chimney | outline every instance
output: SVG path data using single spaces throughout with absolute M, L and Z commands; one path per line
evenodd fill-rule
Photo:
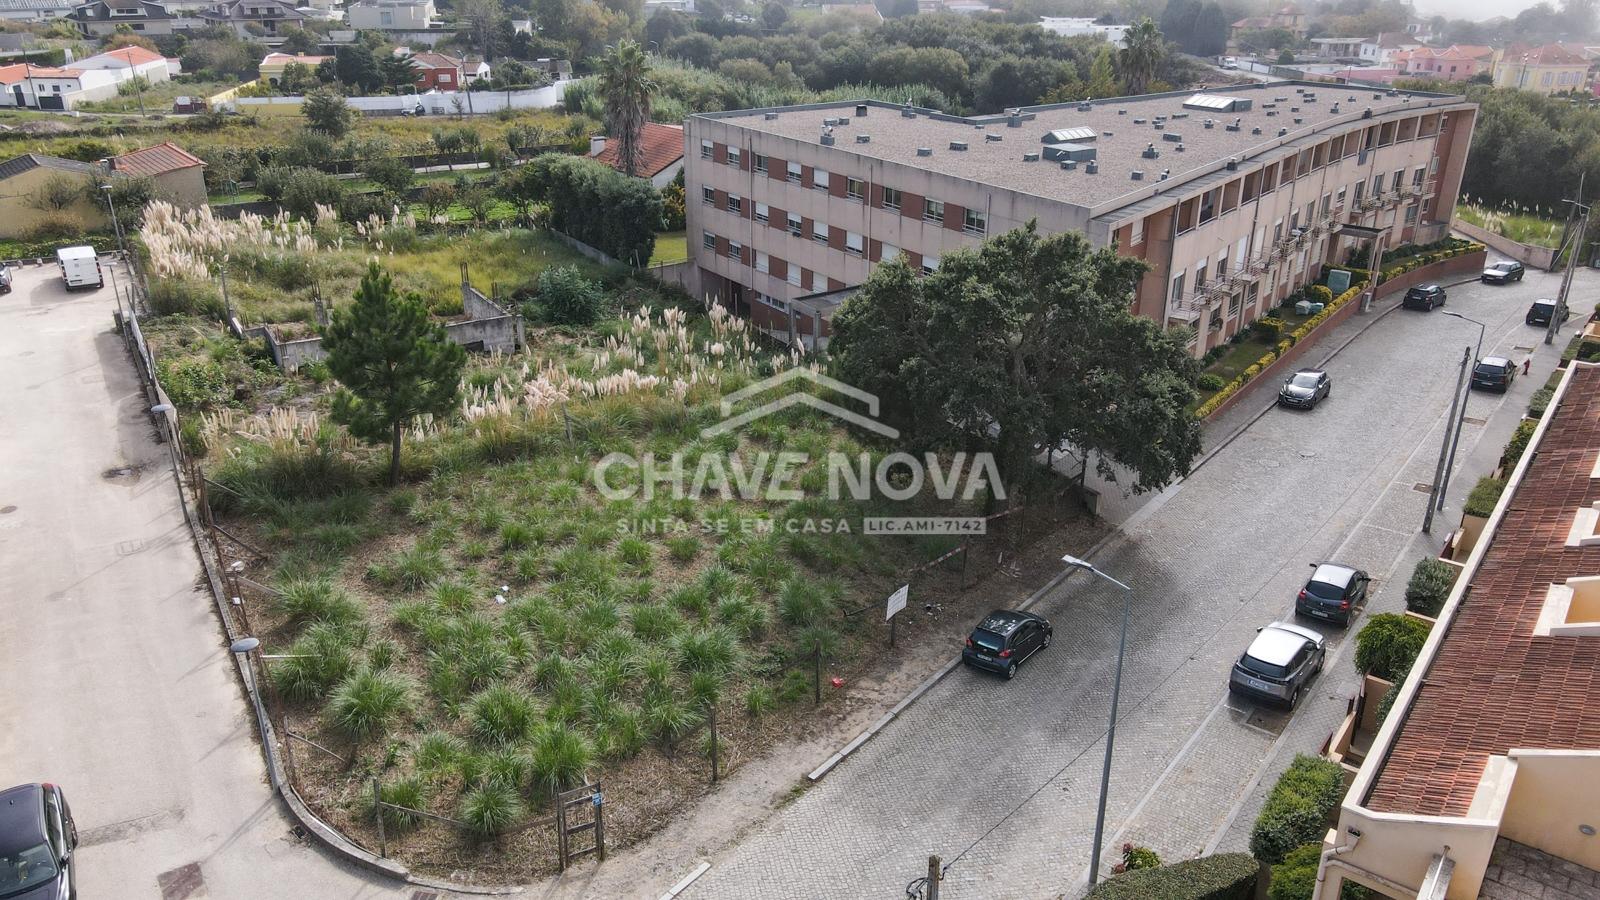
M 589 156 L 595 156 L 602 152 L 606 145 L 608 139 L 603 135 L 595 135 L 590 138 Z

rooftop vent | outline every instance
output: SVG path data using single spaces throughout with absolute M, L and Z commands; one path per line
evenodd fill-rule
M 1355 97 L 1354 95 L 1348 95 L 1347 98 L 1347 102 L 1354 102 L 1356 98 Z
M 1260 127 L 1253 127 L 1252 130 L 1252 135 L 1262 135 L 1263 131 Z
M 1131 171 L 1131 179 L 1134 181 L 1142 181 L 1144 177 L 1143 171 L 1137 170 Z
M 1077 169 L 1077 162 L 1073 160 L 1061 160 L 1060 165 L 1061 169 L 1071 171 Z
M 1335 103 L 1331 106 L 1330 111 L 1331 113 L 1336 114 L 1340 112 L 1340 108 L 1338 103 Z
M 1229 171 L 1233 171 L 1237 170 L 1238 164 L 1238 159 L 1235 157 L 1227 160 L 1224 167 Z
M 869 134 L 857 134 L 855 137 L 855 142 L 859 144 L 865 144 L 870 142 L 871 138 Z
M 916 113 L 913 107 L 907 105 L 902 107 L 900 113 L 902 118 L 912 119 L 916 118 Z
M 770 121 L 775 120 L 779 117 L 777 112 L 766 112 L 764 115 L 764 119 Z
M 986 126 L 982 123 L 974 123 L 975 130 L 981 131 L 985 130 Z
M 1363 112 L 1362 118 L 1367 119 L 1371 118 L 1373 114 L 1373 111 L 1371 107 L 1366 107 Z
M 1095 128 L 1081 126 L 1054 130 L 1045 134 L 1041 139 L 1041 143 L 1050 144 L 1093 141 L 1096 137 Z
M 1098 162 L 1091 160 L 1086 162 L 1084 168 L 1086 174 L 1093 175 L 1098 173 Z
M 1012 113 L 1007 120 L 1007 127 L 1012 128 L 1020 128 L 1023 122 L 1022 118 L 1020 114 Z
M 1286 96 L 1276 96 L 1273 101 L 1280 103 L 1289 101 Z
M 1178 143 L 1182 141 L 1181 133 L 1167 132 L 1162 134 L 1162 141 Z
M 1287 134 L 1288 129 L 1285 127 L 1280 127 L 1278 131 L 1278 136 L 1283 136 Z
M 1275 111 L 1269 111 L 1265 114 L 1269 117 L 1276 117 L 1278 114 L 1278 112 L 1274 110 Z
M 968 143 L 965 141 L 953 141 L 955 140 L 949 142 L 949 149 L 953 151 L 964 151 L 968 149 Z
M 831 117 L 823 119 L 823 125 L 826 127 L 832 127 L 841 124 L 841 120 Z
M 1214 129 L 1215 121 L 1209 118 L 1204 121 L 1204 128 L 1208 130 Z
M 1302 102 L 1306 104 L 1313 104 L 1317 102 L 1317 97 L 1313 94 L 1308 93 L 1302 98 Z
M 1134 118 L 1134 124 L 1139 125 L 1147 124 L 1147 120 L 1144 118 Z
M 833 135 L 828 133 L 823 133 L 820 138 L 820 143 L 825 146 L 833 146 L 835 143 L 835 139 Z
M 1185 148 L 1184 144 L 1178 143 L 1176 147 L 1177 152 L 1184 152 Z
M 1093 108 L 1092 104 L 1087 102 L 1083 102 L 1076 107 L 1077 111 L 1091 111 Z
M 915 154 L 919 157 L 931 157 L 933 149 L 925 147 L 918 147 Z
M 1120 116 L 1123 116 L 1127 114 L 1127 109 L 1118 109 L 1116 113 Z
M 1297 113 L 1300 112 L 1300 107 L 1296 106 L 1292 106 L 1289 110 L 1293 113 Z
M 1277 104 L 1275 103 L 1266 103 L 1261 107 L 1264 109 L 1272 109 L 1276 108 Z
M 1293 123 L 1298 125 L 1303 124 L 1304 120 L 1302 117 L 1293 117 Z
M 1184 119 L 1189 117 L 1189 113 L 1183 112 L 1171 114 L 1171 119 Z
M 1040 152 L 1036 151 L 1027 151 L 1023 153 L 1023 162 L 1036 162 L 1040 160 L 1041 156 Z
M 1141 154 L 1142 158 L 1153 159 L 1158 158 L 1160 154 L 1153 143 L 1147 145 L 1147 147 Z
M 1094 147 L 1073 143 L 1061 143 L 1057 144 L 1046 145 L 1043 149 L 1044 158 L 1051 160 L 1065 160 L 1084 161 L 1096 158 L 1097 152 Z
M 1002 135 L 996 134 L 985 134 L 985 141 L 989 143 L 999 142 L 1003 139 Z
M 1253 100 L 1233 96 L 1204 94 L 1195 94 L 1182 103 L 1182 107 L 1186 109 L 1193 109 L 1214 112 L 1240 112 L 1250 110 Z
M 1375 92 L 1371 95 L 1373 99 L 1381 99 L 1383 95 L 1381 92 Z
M 1170 169 L 1163 169 L 1159 176 L 1159 180 L 1164 181 L 1168 179 L 1170 175 Z
M 855 117 L 864 117 L 868 115 L 868 110 L 869 108 L 867 104 L 857 104 L 855 107 Z
M 1225 125 L 1225 131 L 1237 132 L 1242 129 L 1242 119 L 1237 118 L 1230 124 Z

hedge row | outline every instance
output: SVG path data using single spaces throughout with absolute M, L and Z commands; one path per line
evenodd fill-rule
M 1464 514 L 1487 518 L 1491 515 L 1506 486 L 1506 480 L 1483 475 L 1469 493 L 1463 509 Z
M 1259 868 L 1257 861 L 1247 854 L 1234 853 L 1201 857 L 1155 868 L 1128 871 L 1098 884 L 1084 900 L 1249 900 L 1254 897 Z
M 1371 277 L 1371 272 L 1357 269 L 1345 269 L 1351 273 L 1352 281 L 1348 289 L 1326 304 L 1322 311 L 1313 316 L 1288 335 L 1289 347 L 1306 337 L 1342 306 L 1358 296 L 1366 288 Z M 1444 249 L 1412 255 L 1393 266 L 1386 266 L 1380 274 L 1379 284 L 1417 268 L 1447 259 L 1485 249 L 1484 245 L 1473 242 L 1458 242 Z M 1280 343 L 1279 350 L 1268 353 L 1196 409 L 1195 417 L 1204 420 L 1284 353 L 1287 347 Z M 1271 338 L 1276 339 L 1279 335 L 1275 333 Z
M 1296 848 L 1308 843 L 1321 842 L 1346 791 L 1342 766 L 1322 757 L 1298 754 L 1273 787 L 1252 829 L 1249 848 L 1257 860 L 1274 865 L 1281 863 L 1286 855 Z
M 113 235 L 88 235 L 77 237 L 30 241 L 0 241 L 0 260 L 12 260 L 42 258 L 53 259 L 57 249 L 70 246 L 88 245 L 93 247 L 99 252 L 109 252 L 117 248 L 117 241 Z

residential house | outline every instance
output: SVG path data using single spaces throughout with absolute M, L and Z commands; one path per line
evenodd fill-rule
M 662 11 L 674 11 L 689 14 L 696 14 L 696 10 L 694 0 L 645 0 L 644 7 L 646 19 Z
M 1288 31 L 1298 40 L 1304 40 L 1308 32 L 1307 16 L 1296 6 L 1290 4 L 1281 7 L 1269 15 L 1248 17 L 1232 23 L 1229 36 L 1230 43 L 1237 43 L 1240 36 L 1247 32 L 1260 30 L 1281 29 Z
M 1554 93 L 1582 90 L 1587 82 L 1590 63 L 1584 56 L 1561 45 L 1553 43 L 1530 48 L 1516 44 L 1502 51 L 1493 68 L 1493 85 L 1548 95 Z
M 1225 343 L 1359 245 L 1351 225 L 1381 232 L 1390 245 L 1434 241 L 1449 232 L 1478 107 L 1459 96 L 1397 91 L 1344 104 L 1346 90 L 1313 81 L 1236 85 L 1186 96 L 1168 93 L 1039 106 L 991 115 L 960 117 L 882 102 L 860 101 L 691 115 L 686 121 L 686 216 L 691 248 L 690 294 L 715 298 L 778 340 L 826 344 L 830 315 L 848 290 L 863 283 L 878 264 L 904 255 L 914 269 L 933 272 L 944 255 L 1033 221 L 1043 233 L 1079 232 L 1092 244 L 1143 260 L 1150 268 L 1135 288 L 1131 310 L 1169 328 L 1188 328 L 1196 358 Z M 1277 96 L 1301 101 L 1293 119 L 1281 116 Z
M 124 27 L 140 35 L 167 35 L 190 28 L 193 20 L 170 11 L 166 4 L 152 0 L 94 0 L 77 6 L 65 18 L 75 26 L 82 36 L 92 38 L 104 38 Z
M 45 224 L 75 226 L 83 231 L 109 229 L 110 223 L 101 206 L 91 198 L 88 185 L 103 174 L 96 165 L 36 154 L 25 154 L 0 163 L 0 239 L 14 239 L 26 236 Z M 78 196 L 70 196 L 71 188 L 78 188 Z
M 645 123 L 641 136 L 641 163 L 635 175 L 648 180 L 658 189 L 666 187 L 684 168 L 684 132 L 682 126 L 652 123 Z M 590 156 L 620 171 L 622 167 L 618 142 L 597 136 L 591 139 Z
M 1098 24 L 1091 18 L 1055 17 L 1041 17 L 1039 24 L 1043 29 L 1052 33 L 1064 36 L 1092 35 L 1118 46 L 1122 44 L 1129 26 L 1125 25 L 1108 25 Z
M 487 82 L 493 79 L 491 63 L 484 60 L 467 59 L 462 62 L 462 76 L 464 84 L 469 85 L 479 80 Z
M 71 63 L 67 68 L 83 71 L 94 69 L 106 70 L 115 73 L 121 82 L 137 76 L 152 84 L 170 81 L 176 60 L 170 60 L 155 52 L 138 46 L 130 46 L 102 53 Z
M 0 19 L 15 21 L 46 21 L 58 19 L 68 15 L 78 4 L 81 0 L 0 0 Z
M 1360 48 L 1359 58 L 1368 65 L 1389 66 L 1393 65 L 1393 58 L 1396 53 L 1421 47 L 1422 43 L 1403 32 L 1387 32 L 1363 41 Z
M 1406 76 L 1428 78 L 1452 82 L 1465 81 L 1481 73 L 1492 71 L 1495 52 L 1491 47 L 1471 45 L 1452 45 L 1445 48 L 1420 47 L 1396 52 L 1393 56 L 1393 65 Z
M 72 110 L 78 102 L 115 97 L 120 79 L 113 71 L 92 69 L 84 71 L 19 63 L 0 67 L 0 108 L 12 107 L 59 111 Z
M 1314 900 L 1337 900 L 1351 881 L 1383 897 L 1461 900 L 1586 900 L 1600 896 L 1600 576 L 1600 476 L 1600 365 L 1574 361 L 1568 365 L 1552 399 L 1520 455 L 1475 541 L 1429 636 L 1395 697 L 1340 806 L 1336 827 L 1325 834 Z
M 304 66 L 308 69 L 315 70 L 321 63 L 335 57 L 320 55 L 290 54 L 274 52 L 266 55 L 258 66 L 258 77 L 260 81 L 274 85 L 279 83 L 286 67 L 292 63 Z
M 1360 48 L 1365 39 L 1348 37 L 1325 37 L 1310 39 L 1308 43 L 1312 46 L 1314 57 L 1321 59 L 1355 59 L 1360 57 Z
M 1441 35 L 1435 32 L 1434 26 L 1431 22 L 1421 21 L 1411 21 L 1405 27 L 1405 31 L 1416 40 L 1424 44 L 1434 43 Z
M 283 0 L 225 0 L 199 12 L 198 17 L 202 25 L 228 28 L 243 38 L 276 36 L 284 26 L 302 26 L 307 17 L 290 3 Z
M 437 11 L 433 0 L 359 0 L 348 7 L 347 14 L 350 27 L 359 30 L 408 31 L 424 31 L 434 28 L 437 17 Z
M 107 162 L 111 172 L 131 177 L 152 179 L 155 195 L 182 207 L 199 208 L 207 205 L 207 192 L 204 179 L 205 162 L 170 141 L 112 158 Z
M 446 92 L 456 91 L 462 88 L 463 80 L 462 61 L 442 53 L 430 52 L 423 52 L 409 55 L 416 70 L 416 89 L 420 92 L 435 90 Z M 398 48 L 395 54 L 404 55 L 405 48 Z

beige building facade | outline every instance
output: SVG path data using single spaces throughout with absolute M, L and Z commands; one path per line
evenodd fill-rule
M 700 291 L 736 309 L 778 340 L 826 345 L 828 317 L 849 289 L 864 282 L 874 266 L 903 252 L 912 265 L 931 272 L 947 252 L 978 246 L 985 238 L 1036 220 L 1042 232 L 1081 231 L 1094 246 L 1113 245 L 1151 265 L 1132 302 L 1135 312 L 1172 326 L 1194 327 L 1196 356 L 1227 339 L 1370 238 L 1343 231 L 1348 224 L 1381 230 L 1386 246 L 1434 240 L 1448 232 L 1475 118 L 1475 107 L 1460 97 L 1278 82 L 1195 95 L 1188 92 L 1029 108 L 968 119 L 879 103 L 842 103 L 691 116 L 686 124 L 687 227 L 692 263 Z

